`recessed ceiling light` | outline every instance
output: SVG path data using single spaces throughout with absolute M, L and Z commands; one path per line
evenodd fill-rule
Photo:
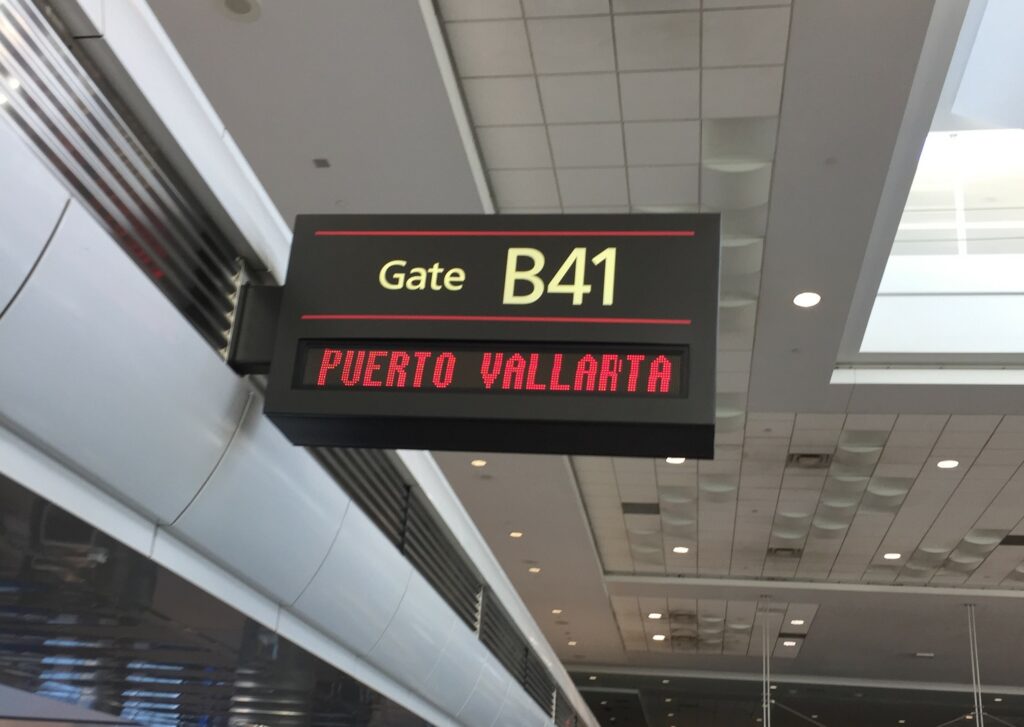
M 571 640 L 567 642 L 568 646 L 573 647 L 577 645 L 577 643 L 575 640 Z
M 655 641 L 664 641 L 667 637 L 663 634 L 656 634 L 651 637 Z
M 898 719 L 898 724 L 905 724 L 906 722 L 906 720 L 904 719 L 900 719 L 899 721 Z
M 658 612 L 651 612 L 648 614 L 648 618 L 652 620 L 657 620 L 662 618 L 662 614 Z
M 670 717 L 674 717 L 674 712 L 669 712 L 668 714 L 667 712 L 667 717 L 672 718 Z
M 1003 700 L 1003 698 L 999 697 L 995 697 L 994 700 L 996 702 L 1002 702 Z
M 603 700 L 599 703 L 603 706 L 605 706 L 608 704 L 607 700 Z
M 483 467 L 487 465 L 487 461 L 485 459 L 481 459 L 477 458 L 479 459 L 474 459 L 470 461 L 471 466 L 479 468 Z
M 551 613 L 555 615 L 559 615 L 563 613 L 563 610 L 559 608 L 554 608 L 556 609 L 552 609 Z
M 669 464 L 673 464 L 673 465 L 685 463 L 686 459 L 685 457 L 666 457 L 665 461 Z
M 946 460 L 940 460 L 937 464 L 938 467 L 942 469 L 953 469 L 959 466 L 959 461 L 952 459 L 948 459 Z
M 884 553 L 883 558 L 886 560 L 897 560 L 901 558 L 903 554 L 896 552 Z
M 934 658 L 935 654 L 932 652 L 915 652 L 915 656 L 919 658 Z
M 666 702 L 664 703 L 671 703 L 672 699 L 671 697 L 666 697 L 664 701 Z
M 528 572 L 532 574 L 537 574 L 541 572 L 541 568 L 536 566 L 533 566 L 528 568 Z
M 808 308 L 816 306 L 820 302 L 821 298 L 820 294 L 810 291 L 806 291 L 798 294 L 794 297 L 793 302 L 797 307 Z
M 786 647 L 793 647 L 797 645 L 797 642 L 792 640 L 785 640 L 787 641 L 783 641 L 783 646 Z
M 666 685 L 670 683 L 670 680 L 668 679 L 664 679 L 660 682 L 663 684 L 667 684 Z
M 813 719 L 818 719 L 818 715 L 816 714 L 812 714 L 811 717 Z
M 677 546 L 672 548 L 672 552 L 678 554 L 686 554 L 689 552 L 689 548 L 685 546 Z
M 778 688 L 777 685 L 771 685 L 770 688 L 772 690 L 776 690 Z
M 968 714 L 964 716 L 966 720 L 973 720 L 974 718 L 972 714 Z
M 509 537 L 514 539 L 518 539 L 523 537 L 523 533 L 520 531 L 513 531 L 509 532 Z
M 590 675 L 589 678 L 590 681 L 593 681 L 597 680 L 598 677 L 595 675 Z
M 801 626 L 805 624 L 805 620 L 801 619 L 794 619 L 790 621 L 790 624 L 794 626 Z
M 259 16 L 261 8 L 258 0 L 224 0 L 225 7 L 231 14 L 245 20 L 254 20 Z

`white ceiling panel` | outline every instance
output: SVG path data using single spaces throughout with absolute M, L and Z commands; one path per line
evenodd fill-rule
M 454 60 L 464 77 L 526 75 L 534 73 L 525 23 L 519 19 L 449 23 L 446 28 Z
M 543 76 L 538 79 L 546 119 L 549 124 L 565 123 L 618 121 L 621 117 L 617 90 L 618 86 L 616 74 L 582 74 L 580 75 L 563 75 Z
M 596 14 L 600 15 L 609 13 L 609 0 L 523 0 L 523 8 L 528 17 L 561 16 L 570 16 Z M 487 4 L 479 0 L 474 0 L 480 4 Z
M 628 170 L 633 206 L 639 208 L 692 209 L 698 204 L 698 181 L 699 177 L 698 168 L 694 165 L 681 166 L 651 167 L 632 167 Z
M 703 67 L 733 66 L 782 65 L 785 61 L 789 20 L 789 8 L 775 8 L 736 10 L 705 13 L 703 21 L 702 50 L 702 63 Z
M 467 79 L 462 82 L 469 110 L 478 126 L 517 124 L 539 124 L 544 122 L 536 81 L 532 76 L 524 77 L 484 79 Z
M 700 161 L 700 121 L 662 121 L 660 122 L 632 122 L 624 124 L 627 159 L 630 166 L 649 165 L 670 165 L 695 164 Z
M 778 114 L 781 100 L 783 72 L 783 66 L 732 68 L 710 68 L 702 71 L 702 117 L 707 118 L 721 118 L 774 116 Z
M 481 127 L 476 131 L 481 150 L 492 169 L 526 169 L 553 166 L 546 128 L 542 125 L 527 126 Z
M 700 73 L 696 70 L 683 70 L 681 71 L 653 71 L 622 73 L 620 77 L 622 112 L 624 120 L 631 121 L 664 120 L 669 119 L 694 119 L 700 117 Z
M 532 19 L 527 22 L 536 72 L 540 74 L 561 74 L 568 73 L 614 71 L 616 62 L 610 17 Z
M 625 159 L 623 148 L 622 125 L 615 123 L 609 124 L 572 124 L 552 126 L 549 131 L 551 147 L 556 165 L 563 168 L 577 167 L 610 166 L 622 167 Z
M 501 19 L 521 17 L 522 11 L 519 0 L 488 0 L 484 2 L 477 0 L 438 0 L 442 16 L 446 19 L 451 21 L 468 20 Z
M 623 205 L 629 202 L 624 169 L 603 169 L 558 169 L 558 181 L 563 204 L 573 206 L 592 204 L 607 205 Z
M 614 17 L 616 42 L 620 71 L 695 68 L 700 65 L 700 13 L 658 13 L 638 15 L 618 15 Z
M 701 0 L 612 0 L 614 13 L 632 13 L 687 10 L 699 10 L 701 5 Z
M 519 207 L 534 207 L 558 204 L 558 195 L 553 170 L 502 170 L 492 172 L 491 179 L 493 190 L 497 203 L 502 206 Z

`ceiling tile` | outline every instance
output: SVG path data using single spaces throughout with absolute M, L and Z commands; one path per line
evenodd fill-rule
M 526 77 L 483 79 L 468 79 L 463 81 L 463 87 L 474 124 L 479 126 L 513 124 L 538 124 L 543 122 L 540 101 L 535 80 L 531 75 Z
M 624 15 L 615 17 L 615 36 L 620 70 L 650 70 L 692 68 L 699 66 L 699 36 L 700 20 L 699 13 L 658 13 L 647 15 Z
M 567 207 L 563 210 L 567 214 L 598 214 L 602 213 L 613 214 L 611 213 L 624 214 L 630 211 L 629 205 L 606 205 L 604 206 L 589 206 Z
M 697 118 L 699 114 L 700 92 L 700 76 L 697 70 L 682 71 L 654 71 L 621 73 L 620 82 L 623 118 L 628 121 L 659 120 Z
M 560 167 L 614 166 L 622 166 L 624 162 L 622 135 L 622 126 L 616 122 L 607 124 L 593 124 L 559 125 L 550 127 L 551 144 L 556 165 Z
M 702 113 L 705 118 L 718 118 L 768 116 L 777 115 L 780 107 L 783 72 L 783 66 L 717 69 L 707 69 L 702 72 Z
M 699 176 L 697 164 L 688 166 L 630 167 L 629 172 L 630 195 L 633 207 L 671 206 L 696 204 L 698 196 Z
M 611 22 L 609 17 L 565 18 L 533 20 L 528 21 L 530 40 L 537 73 L 546 74 L 608 71 L 615 70 L 614 45 L 612 38 Z
M 700 8 L 700 0 L 613 0 L 613 12 L 618 13 L 633 13 L 678 10 L 696 10 Z
M 523 7 L 528 17 L 588 15 L 609 13 L 609 0 L 523 0 Z M 481 5 L 491 1 L 470 0 Z
M 512 18 L 520 17 L 522 13 L 519 0 L 490 0 L 483 2 L 476 0 L 439 0 L 441 15 L 445 20 L 474 20 Z
M 625 133 L 627 158 L 630 165 L 697 164 L 700 159 L 700 123 L 696 121 L 669 121 L 665 122 L 634 122 L 625 124 Z
M 479 128 L 477 134 L 485 164 L 491 169 L 514 169 L 550 167 L 552 163 L 545 127 L 541 125 L 532 126 L 489 127 Z
M 781 64 L 785 63 L 790 9 L 783 7 L 747 10 L 736 10 L 705 13 L 703 17 L 702 62 L 703 67 L 762 65 Z
M 708 10 L 727 8 L 739 8 L 789 4 L 789 0 L 703 0 L 703 9 Z
M 558 169 L 558 178 L 564 204 L 574 206 L 601 205 L 621 205 L 627 202 L 626 180 L 624 170 L 620 169 Z
M 559 204 L 553 170 L 506 170 L 492 172 L 490 176 L 497 203 L 501 207 L 539 207 Z
M 544 76 L 539 79 L 544 111 L 548 123 L 619 121 L 620 117 L 617 89 L 616 74 L 589 74 L 587 75 L 566 75 Z
M 522 20 L 500 20 L 448 24 L 446 28 L 457 71 L 461 77 L 532 74 L 533 70 L 525 26 Z

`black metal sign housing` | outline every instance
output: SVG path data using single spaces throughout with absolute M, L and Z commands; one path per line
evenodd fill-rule
M 602 215 L 315 215 L 298 217 L 286 283 L 281 300 L 265 412 L 294 443 L 305 445 L 660 456 L 712 457 L 713 453 L 718 290 L 719 218 L 717 214 Z

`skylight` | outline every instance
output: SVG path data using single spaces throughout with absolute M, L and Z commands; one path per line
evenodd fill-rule
M 991 83 L 991 67 L 1019 68 L 1020 44 L 1005 32 L 1006 24 L 1024 20 L 1024 4 L 1016 0 L 991 0 L 985 5 L 975 4 L 979 20 L 965 23 L 935 117 L 921 153 L 915 175 L 860 349 L 864 353 L 969 354 L 1024 354 L 1024 128 L 1024 96 L 1018 83 L 1012 87 Z

